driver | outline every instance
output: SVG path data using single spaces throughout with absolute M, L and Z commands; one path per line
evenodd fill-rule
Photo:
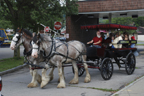
M 101 45 L 102 39 L 102 38 L 99 31 L 97 31 L 96 36 L 97 37 L 95 37 L 90 41 L 86 43 L 88 44 L 93 43 L 94 47 L 99 48 L 101 48 L 102 44 Z

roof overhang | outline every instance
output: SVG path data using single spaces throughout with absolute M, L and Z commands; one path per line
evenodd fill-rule
M 144 9 L 139 9 L 135 10 L 126 10 L 114 11 L 110 11 L 96 12 L 79 12 L 79 14 L 87 15 L 91 15 L 89 14 L 94 15 L 95 18 L 98 18 L 109 17 L 109 15 L 110 13 L 112 17 L 132 17 L 133 15 L 137 15 L 138 17 L 143 16 L 144 16 Z M 127 14 L 125 15 L 119 15 L 121 14 Z

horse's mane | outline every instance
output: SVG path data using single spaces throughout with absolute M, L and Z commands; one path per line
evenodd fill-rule
M 32 32 L 26 29 L 22 29 L 23 32 L 27 35 L 31 37 L 33 37 Z
M 39 39 L 40 37 L 42 41 L 50 41 L 49 38 L 50 40 L 50 36 L 45 35 L 41 34 L 40 35 Z M 36 34 L 33 38 L 33 41 L 35 44 L 38 39 L 38 36 Z

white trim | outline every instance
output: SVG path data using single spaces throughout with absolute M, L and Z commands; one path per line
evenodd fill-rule
M 1 75 L 0 77 L 0 82 L 1 80 Z
M 95 12 L 80 12 L 77 14 L 93 14 L 106 13 L 114 13 L 127 12 L 132 12 L 137 11 L 135 12 L 140 11 L 144 11 L 144 9 L 137 9 L 135 10 L 125 10 L 113 11 L 107 11 Z

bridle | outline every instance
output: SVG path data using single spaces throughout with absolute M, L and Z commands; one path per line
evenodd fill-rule
M 54 41 L 53 37 L 51 37 L 51 41 L 48 42 L 52 42 L 51 46 L 48 48 L 51 48 L 49 53 L 46 57 L 45 55 L 45 51 L 44 50 L 40 50 L 40 44 L 36 45 L 39 47 L 32 47 L 32 49 L 37 49 L 37 53 L 39 56 L 40 52 L 43 52 L 43 56 L 44 58 L 48 58 L 52 56 L 52 53 L 54 45 Z M 40 43 L 41 41 L 39 38 L 38 42 Z M 32 40 L 32 42 L 33 42 L 33 41 Z M 54 49 L 55 49 L 55 48 L 54 47 Z
M 15 42 L 15 45 L 16 47 L 22 35 L 19 33 L 15 33 L 20 35 L 15 37 L 17 38 L 17 41 L 13 40 L 11 41 Z

